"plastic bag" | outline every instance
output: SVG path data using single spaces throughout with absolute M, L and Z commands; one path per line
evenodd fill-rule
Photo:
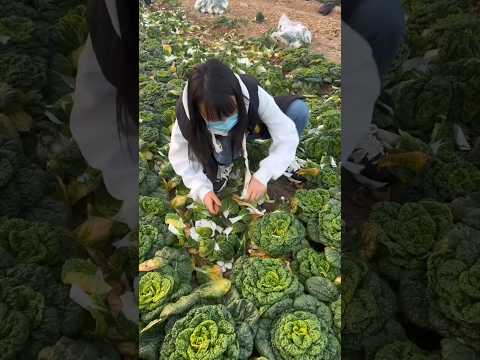
M 293 21 L 291 21 L 284 13 L 279 20 L 278 29 L 276 32 L 272 33 L 272 38 L 278 41 L 282 44 L 288 47 L 294 48 L 298 48 L 302 46 L 306 46 L 310 44 L 312 40 L 312 34 L 302 23 Z
M 195 5 L 194 4 L 195 9 L 203 13 L 216 14 L 224 14 L 229 4 L 229 0 L 196 0 Z

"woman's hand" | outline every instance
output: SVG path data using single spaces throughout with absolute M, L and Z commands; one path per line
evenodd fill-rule
M 210 191 L 205 196 L 203 200 L 204 203 L 210 213 L 214 215 L 217 215 L 221 208 L 222 204 L 219 198 L 216 196 L 214 192 Z
M 248 202 L 252 202 L 256 201 L 260 199 L 264 196 L 267 191 L 267 187 L 264 185 L 254 177 L 252 177 L 247 189 L 246 199 L 244 199 Z

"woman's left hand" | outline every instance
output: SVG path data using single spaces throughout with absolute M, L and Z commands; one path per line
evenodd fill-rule
M 248 202 L 252 202 L 256 201 L 260 199 L 264 196 L 267 191 L 267 187 L 264 185 L 254 177 L 252 177 L 247 190 L 246 199 L 244 199 Z

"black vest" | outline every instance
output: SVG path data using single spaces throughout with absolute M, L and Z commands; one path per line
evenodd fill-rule
M 271 138 L 267 128 L 258 115 L 259 101 L 258 90 L 259 82 L 253 77 L 243 74 L 239 76 L 249 92 L 248 124 L 247 128 L 249 133 L 255 134 L 262 138 Z M 176 104 L 176 116 L 179 128 L 182 134 L 187 141 L 190 141 L 188 134 L 186 130 L 189 121 L 183 103 L 183 97 L 180 96 Z M 285 113 L 292 102 L 298 99 L 304 99 L 304 97 L 299 95 L 288 95 L 286 96 L 282 96 L 274 97 L 276 103 L 283 112 Z M 214 181 L 218 165 L 212 153 L 211 159 L 208 164 L 202 164 L 204 171 L 212 182 Z M 209 137 L 207 141 L 212 141 Z

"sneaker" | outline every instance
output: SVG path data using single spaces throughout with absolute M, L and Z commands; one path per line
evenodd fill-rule
M 333 10 L 335 8 L 335 4 L 331 3 L 324 3 L 319 10 L 319 13 L 324 16 L 326 16 L 330 14 Z
M 218 165 L 217 178 L 213 183 L 213 189 L 215 193 L 218 193 L 224 190 L 228 182 L 229 176 L 233 167 L 233 164 L 226 166 L 222 165 Z
M 298 158 L 295 158 L 285 171 L 283 175 L 291 182 L 298 184 L 300 184 L 306 182 L 307 180 L 306 178 L 298 174 L 298 172 L 306 163 L 307 162 L 303 160 Z

